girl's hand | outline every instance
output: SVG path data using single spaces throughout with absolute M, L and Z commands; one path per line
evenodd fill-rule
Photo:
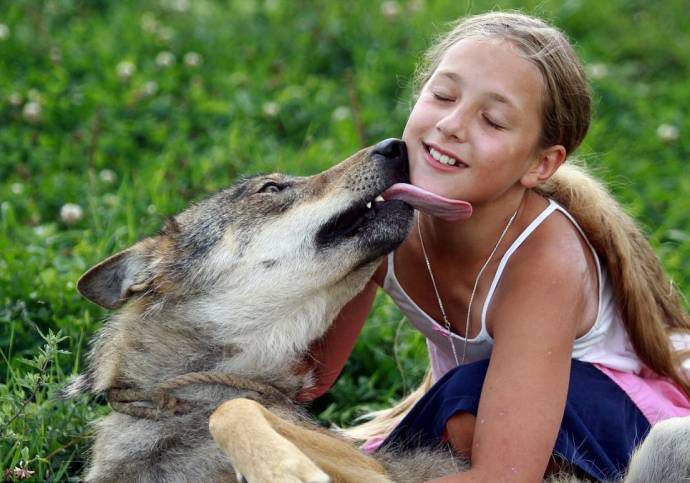
M 432 480 L 425 483 L 485 483 L 489 480 L 484 480 L 478 479 L 477 475 L 474 474 L 470 471 L 464 472 L 446 476 Z

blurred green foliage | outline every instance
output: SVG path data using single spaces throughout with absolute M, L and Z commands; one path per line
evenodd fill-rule
M 158 230 L 165 217 L 180 210 L 190 202 L 227 185 L 239 174 L 264 171 L 310 174 L 326 168 L 361 147 L 401 133 L 410 105 L 410 81 L 416 62 L 431 40 L 459 16 L 499 8 L 518 8 L 551 21 L 570 35 L 587 69 L 595 94 L 595 120 L 579 155 L 605 181 L 646 230 L 670 274 L 686 296 L 690 293 L 690 232 L 689 119 L 690 37 L 685 0 L 650 3 L 637 0 L 440 1 L 259 1 L 159 0 L 111 2 L 100 0 L 16 0 L 0 3 L 0 358 L 0 468 L 33 471 L 24 475 L 39 480 L 77 479 L 87 446 L 88 422 L 107 410 L 101 401 L 56 402 L 55 391 L 80 366 L 88 339 L 107 314 L 78 297 L 73 285 L 80 274 L 97 261 Z M 424 343 L 388 300 L 380 296 L 344 373 L 330 393 L 312 407 L 325 420 L 345 425 L 364 410 L 385 407 L 419 382 L 426 364 Z

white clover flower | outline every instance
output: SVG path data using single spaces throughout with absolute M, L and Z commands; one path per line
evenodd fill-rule
M 155 33 L 160 25 L 154 15 L 150 12 L 144 12 L 141 16 L 140 21 L 140 25 L 143 31 L 147 33 Z
M 56 46 L 52 46 L 54 47 L 51 47 L 49 53 L 49 57 L 52 63 L 56 64 L 60 63 L 60 62 L 62 58 L 62 53 L 60 48 Z
M 82 219 L 83 215 L 83 211 L 81 207 L 77 204 L 72 203 L 68 203 L 63 205 L 60 211 L 60 217 L 64 223 L 69 224 L 73 224 L 77 222 Z
M 411 0 L 408 4 L 409 11 L 416 12 L 423 10 L 424 8 L 424 1 L 422 0 Z
M 146 210 L 148 214 L 152 214 L 150 215 L 156 214 L 157 210 L 156 206 L 152 204 L 150 204 L 149 206 L 148 204 L 147 210 Z
M 634 89 L 634 93 L 639 96 L 644 97 L 648 96 L 650 92 L 650 88 L 649 84 L 643 82 L 639 82 L 635 84 Z
M 20 195 L 23 191 L 23 185 L 20 183 L 16 182 L 11 184 L 10 189 L 12 193 L 16 195 Z
M 272 118 L 277 116 L 280 111 L 280 106 L 277 102 L 270 101 L 263 104 L 262 109 L 263 113 L 268 117 Z
M 118 205 L 120 200 L 118 196 L 112 193 L 107 193 L 102 197 L 104 204 L 105 204 L 110 207 L 113 207 Z
M 666 143 L 670 143 L 676 141 L 679 137 L 679 130 L 676 126 L 668 124 L 660 124 L 656 131 L 657 137 L 662 141 Z
M 601 79 L 607 76 L 609 72 L 609 69 L 607 65 L 603 63 L 593 63 L 585 65 L 585 70 L 591 79 Z
M 148 81 L 143 85 L 142 89 L 142 93 L 147 97 L 155 95 L 158 91 L 158 83 L 155 81 Z
M 120 81 L 125 82 L 129 80 L 133 75 L 136 71 L 136 66 L 133 62 L 127 61 L 121 61 L 116 67 L 117 75 Z
M 344 106 L 340 106 L 335 109 L 334 110 L 332 114 L 332 118 L 337 121 L 341 121 L 346 119 L 350 117 L 350 110 L 348 107 Z
M 249 80 L 249 78 L 246 73 L 242 72 L 233 72 L 229 77 L 229 82 L 234 86 L 239 86 L 247 84 Z
M 11 104 L 16 107 L 22 104 L 23 100 L 23 98 L 21 94 L 15 91 L 15 92 L 10 93 L 7 98 L 10 103 Z
M 0 41 L 3 41 L 10 37 L 10 30 L 8 26 L 0 23 Z
M 112 183 L 117 179 L 117 175 L 116 174 L 113 170 L 109 169 L 104 169 L 99 172 L 99 179 L 105 183 L 111 184 Z
M 279 9 L 281 4 L 280 0 L 265 0 L 263 5 L 265 10 L 269 12 L 275 12 Z
M 164 2 L 164 6 L 171 10 L 183 13 L 189 10 L 190 4 L 188 0 L 168 0 Z
M 172 39 L 174 32 L 170 27 L 163 26 L 159 26 L 156 33 L 161 41 L 165 41 L 166 42 Z
M 160 51 L 156 57 L 155 62 L 157 66 L 162 68 L 169 67 L 175 64 L 175 55 L 168 51 Z
M 20 480 L 18 481 L 29 479 L 36 472 L 23 467 L 23 461 L 20 461 L 20 466 L 17 466 L 11 469 L 7 469 L 5 472 L 5 476 L 14 480 Z
M 82 104 L 84 98 L 83 93 L 79 88 L 75 88 L 72 92 L 70 96 L 70 101 L 71 99 L 72 104 L 77 105 L 77 106 Z
M 393 0 L 384 1 L 381 5 L 381 12 L 384 17 L 391 19 L 399 16 L 400 12 L 400 6 L 398 2 Z
M 38 225 L 33 228 L 33 230 L 34 234 L 40 237 L 42 237 L 49 233 L 51 231 L 50 228 L 45 225 Z
M 42 108 L 39 102 L 34 101 L 30 101 L 24 105 L 22 115 L 25 120 L 30 123 L 35 123 L 41 120 L 42 112 Z
M 195 52 L 187 52 L 184 56 L 184 63 L 189 67 L 197 67 L 201 64 L 203 60 L 201 55 Z

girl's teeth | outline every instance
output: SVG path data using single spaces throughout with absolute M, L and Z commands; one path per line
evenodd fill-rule
M 442 154 L 433 148 L 430 148 L 429 151 L 432 157 L 436 160 L 445 165 L 451 165 L 451 166 L 456 164 L 456 160 L 453 158 L 446 155 Z

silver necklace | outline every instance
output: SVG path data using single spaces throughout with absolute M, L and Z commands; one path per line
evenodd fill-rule
M 452 331 L 450 322 L 446 314 L 445 309 L 440 296 L 423 240 L 420 222 L 420 216 L 417 217 L 417 225 L 420 243 L 425 262 L 434 290 L 443 319 L 449 341 L 453 354 L 456 366 L 464 363 L 466 354 L 468 334 L 470 322 L 471 308 L 480 278 L 490 262 L 517 215 L 522 203 L 522 201 L 507 223 L 496 244 L 476 276 L 468 304 L 463 351 L 461 362 L 458 361 L 455 345 L 452 339 Z

